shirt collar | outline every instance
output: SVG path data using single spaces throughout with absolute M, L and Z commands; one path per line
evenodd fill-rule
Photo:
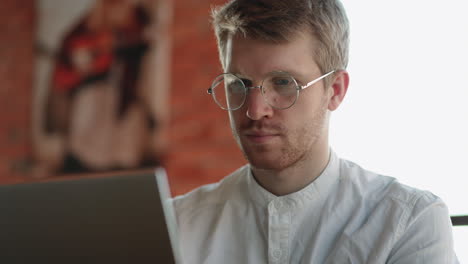
M 291 207 L 296 207 L 301 208 L 311 201 L 315 201 L 322 200 L 327 197 L 330 190 L 333 185 L 339 178 L 340 164 L 339 159 L 335 153 L 330 149 L 330 156 L 328 164 L 321 174 L 311 183 L 299 191 L 283 196 L 277 196 L 271 193 L 258 184 L 259 183 L 255 180 L 251 171 L 250 166 L 248 166 L 247 181 L 249 195 L 254 201 L 262 206 L 267 206 L 272 200 L 280 200 L 285 203 L 286 203 Z

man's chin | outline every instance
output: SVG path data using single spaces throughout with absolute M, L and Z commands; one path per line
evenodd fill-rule
M 277 151 L 278 147 L 266 144 L 262 145 L 256 145 L 252 146 L 247 144 L 248 145 L 240 145 L 243 154 L 247 161 L 255 168 L 267 170 L 279 170 L 284 168 L 286 161 L 283 154 Z
M 251 165 L 253 167 L 257 169 L 268 170 L 280 170 L 285 168 L 286 167 L 284 163 L 286 162 L 280 158 L 268 157 L 269 155 L 268 154 L 262 155 L 251 155 L 244 153 L 245 156 Z

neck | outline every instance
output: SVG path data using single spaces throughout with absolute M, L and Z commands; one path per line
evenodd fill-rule
M 252 167 L 252 172 L 257 182 L 264 188 L 273 194 L 279 196 L 290 194 L 298 191 L 304 188 L 315 180 L 324 170 L 329 162 L 330 152 L 327 138 L 315 143 L 318 144 L 302 159 L 288 167 L 280 170 L 271 170 L 256 168 Z

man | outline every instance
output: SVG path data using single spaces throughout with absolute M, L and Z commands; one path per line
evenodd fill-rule
M 399 184 L 395 179 L 364 170 L 356 164 L 339 158 L 329 147 L 328 132 L 330 113 L 339 107 L 347 91 L 349 79 L 347 71 L 349 26 L 344 10 L 339 0 L 297 0 L 279 1 L 257 0 L 235 0 L 214 11 L 213 15 L 221 62 L 225 73 L 217 77 L 209 90 L 218 105 L 228 111 L 233 134 L 249 163 L 218 183 L 202 187 L 184 196 L 175 198 L 174 203 L 178 220 L 183 263 L 457 263 L 453 248 L 451 225 L 446 206 L 440 199 L 432 194 Z

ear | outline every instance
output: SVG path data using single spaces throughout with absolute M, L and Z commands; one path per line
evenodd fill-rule
M 329 89 L 330 94 L 330 98 L 328 106 L 328 110 L 333 111 L 337 109 L 342 102 L 346 94 L 348 88 L 349 82 L 349 75 L 347 71 L 345 70 L 340 70 L 335 74 L 335 78 L 330 86 L 331 89 Z

